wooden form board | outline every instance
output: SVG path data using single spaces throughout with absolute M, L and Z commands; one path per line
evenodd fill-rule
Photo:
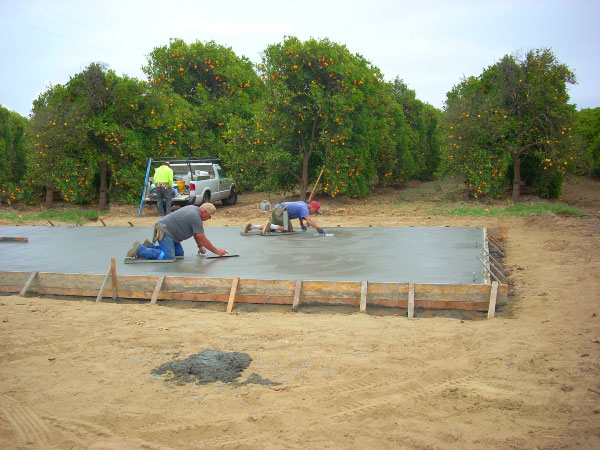
M 297 304 L 308 305 L 313 304 L 361 306 L 361 297 L 367 310 L 371 306 L 401 308 L 409 308 L 410 283 L 380 283 L 316 281 L 302 280 L 299 290 L 297 280 L 272 280 L 238 279 L 233 295 L 235 303 L 294 305 L 297 295 Z M 120 298 L 148 300 L 152 298 L 163 300 L 174 300 L 230 303 L 234 278 L 210 278 L 166 277 L 155 293 L 160 276 L 134 276 L 120 275 L 115 277 L 115 288 L 118 282 Z M 468 284 L 462 285 L 414 283 L 414 308 L 488 311 L 492 286 L 488 284 Z M 105 288 L 99 297 L 99 286 L 107 287 L 112 272 L 111 267 L 106 274 L 65 274 L 41 272 L 29 283 L 28 293 L 100 298 L 113 296 Z M 0 293 L 19 293 L 32 275 L 27 272 L 0 272 Z M 496 305 L 507 304 L 508 290 L 507 284 L 497 284 Z
M 0 242 L 16 242 L 27 243 L 28 241 L 28 237 L 0 237 Z

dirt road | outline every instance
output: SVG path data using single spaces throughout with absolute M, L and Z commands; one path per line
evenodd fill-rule
M 434 317 L 409 320 L 400 316 L 378 316 L 334 311 L 310 314 L 263 308 L 227 315 L 220 308 L 187 308 L 11 296 L 0 297 L 0 448 L 184 449 L 207 448 L 276 448 L 437 449 L 491 448 L 600 449 L 600 227 L 598 193 L 576 184 L 564 199 L 585 209 L 587 216 L 578 218 L 549 215 L 513 218 L 449 218 L 427 214 L 427 205 L 402 202 L 387 194 L 366 203 L 322 200 L 326 214 L 316 220 L 323 226 L 469 226 L 506 227 L 506 265 L 510 273 L 511 293 L 509 306 L 494 320 L 464 320 Z M 220 382 L 202 385 L 176 383 L 151 372 L 168 360 L 183 359 L 207 349 L 245 353 L 253 359 L 239 381 L 253 374 L 281 384 L 248 384 L 237 386 Z M 222 208 L 207 227 L 218 225 L 242 226 L 249 219 L 265 219 L 258 207 L 261 195 L 241 196 L 239 206 Z M 106 225 L 148 225 L 156 220 L 155 214 L 137 219 L 132 208 L 115 208 L 103 219 Z

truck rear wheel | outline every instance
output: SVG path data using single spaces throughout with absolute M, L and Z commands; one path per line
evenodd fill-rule
M 210 202 L 210 193 L 211 192 L 207 191 L 203 194 L 202 201 L 202 203 L 205 203 Z
M 227 198 L 222 200 L 222 204 L 226 206 L 230 206 L 234 205 L 237 201 L 237 193 L 236 189 L 232 186 L 229 197 Z

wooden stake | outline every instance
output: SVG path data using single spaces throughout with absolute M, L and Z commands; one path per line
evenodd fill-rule
M 500 241 L 496 238 L 490 234 L 488 232 L 488 240 L 489 240 L 499 248 L 499 250 L 504 251 L 504 247 Z
M 116 263 L 115 258 L 111 258 L 111 271 L 112 291 L 112 296 L 113 300 L 117 301 L 117 282 Z
M 368 284 L 366 280 L 362 281 L 361 290 L 360 308 L 360 312 L 364 312 L 366 311 L 367 301 L 367 290 Z
M 311 201 L 316 189 L 321 177 L 324 170 L 325 169 L 322 169 L 316 182 L 310 195 L 307 203 Z
M 410 282 L 409 285 L 408 309 L 408 313 L 407 315 L 409 319 L 415 318 L 414 317 L 414 294 L 415 290 L 413 282 Z
M 23 242 L 27 243 L 28 242 L 28 238 L 26 237 L 0 237 L 0 242 Z
M 231 314 L 233 307 L 236 293 L 239 281 L 239 277 L 235 277 L 233 280 L 232 284 L 229 298 L 226 312 Z
M 159 293 L 162 287 L 165 278 L 164 274 L 163 276 L 160 276 L 158 280 L 152 296 L 150 304 L 156 304 Z
M 293 311 L 297 310 L 300 300 L 300 295 L 302 283 L 302 280 L 297 280 L 296 283 L 295 291 L 293 301 L 292 311 Z
M 496 301 L 497 297 L 498 287 L 498 281 L 493 281 L 492 284 L 490 295 L 490 299 L 487 318 L 489 319 L 494 318 L 495 314 Z
M 19 294 L 19 296 L 24 296 L 26 292 L 30 286 L 35 277 L 36 277 L 38 273 L 36 270 L 34 273 L 33 271 L 25 284 Z
M 112 267 L 109 267 L 109 268 L 105 276 L 101 287 L 98 295 L 96 299 L 96 302 L 100 302 L 102 299 L 105 290 L 108 284 L 108 281 L 111 276 L 112 271 Z

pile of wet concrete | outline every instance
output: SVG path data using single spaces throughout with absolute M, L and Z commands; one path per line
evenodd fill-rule
M 246 381 L 240 382 L 236 381 L 249 366 L 252 360 L 248 354 L 239 352 L 223 352 L 218 350 L 208 349 L 199 353 L 191 355 L 184 359 L 169 361 L 152 370 L 152 375 L 167 376 L 170 380 L 180 384 L 192 383 L 207 384 L 219 381 L 237 386 L 249 384 L 276 385 L 282 384 L 265 379 L 254 373 L 247 377 Z

